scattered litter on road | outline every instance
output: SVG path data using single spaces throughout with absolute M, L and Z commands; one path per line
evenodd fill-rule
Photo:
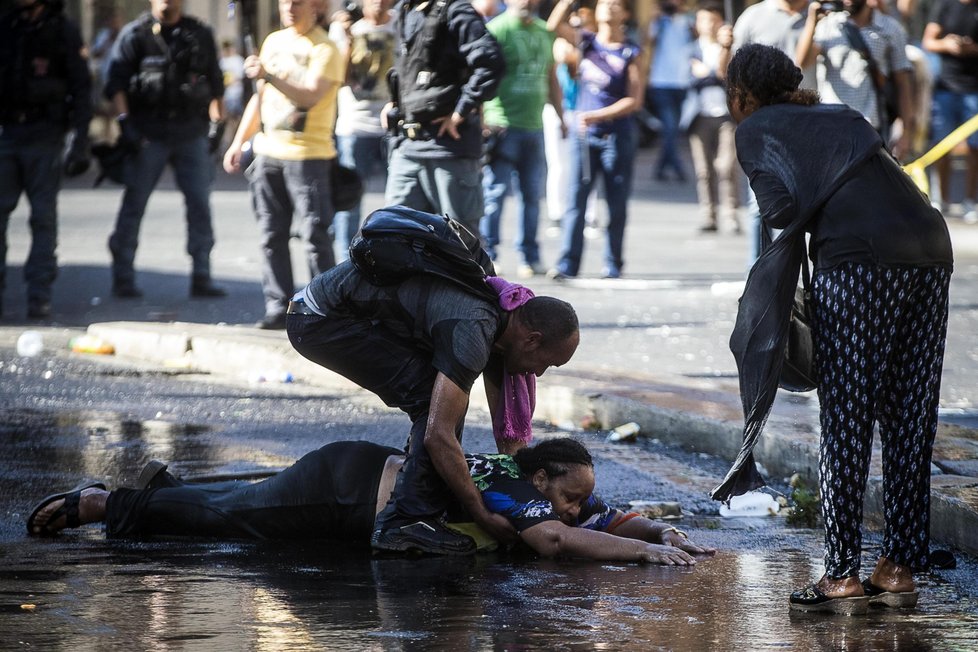
M 33 357 L 42 352 L 44 346 L 42 333 L 34 330 L 29 330 L 22 333 L 19 337 L 16 344 L 16 350 L 18 355 L 24 357 Z
M 634 442 L 641 430 L 640 424 L 633 422 L 629 422 L 613 429 L 607 437 L 607 441 L 612 442 Z
M 106 355 L 110 355 L 115 353 L 114 345 L 98 337 L 91 335 L 83 335 L 72 339 L 69 342 L 70 349 L 74 352 L 79 353 L 86 353 Z
M 294 382 L 294 377 L 289 371 L 263 370 L 257 370 L 250 373 L 248 379 L 250 384 L 257 384 L 274 382 L 283 383 L 290 383 Z
M 780 510 L 780 505 L 772 496 L 764 492 L 754 491 L 731 498 L 729 506 L 723 503 L 718 510 L 722 517 L 761 516 L 776 515 Z

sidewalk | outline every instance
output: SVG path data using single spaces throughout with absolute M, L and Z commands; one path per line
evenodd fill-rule
M 727 345 L 747 264 L 746 235 L 700 235 L 693 186 L 653 183 L 649 163 L 640 156 L 626 239 L 625 279 L 614 281 L 599 280 L 604 236 L 587 240 L 582 277 L 562 284 L 535 278 L 529 283 L 538 294 L 550 294 L 570 301 L 579 312 L 583 343 L 571 363 L 540 378 L 536 418 L 575 428 L 588 418 L 607 428 L 635 420 L 646 436 L 731 460 L 740 449 L 742 418 L 735 366 Z M 216 246 L 213 257 L 214 275 L 231 293 L 226 300 L 187 301 L 188 264 L 183 254 L 184 227 L 180 195 L 163 187 L 152 199 L 137 260 L 138 280 L 147 292 L 143 300 L 125 301 L 109 298 L 105 242 L 118 202 L 118 188 L 93 190 L 80 186 L 62 192 L 61 273 L 55 292 L 54 332 L 58 326 L 79 327 L 114 344 L 117 355 L 248 379 L 260 374 L 272 380 L 288 373 L 297 381 L 338 390 L 354 390 L 349 382 L 299 357 L 282 332 L 262 332 L 250 326 L 261 316 L 257 235 L 245 186 L 240 179 L 222 178 L 214 198 Z M 973 335 L 978 327 L 978 227 L 950 220 L 956 259 L 947 355 L 942 392 L 942 423 L 934 453 L 931 530 L 934 541 L 978 554 L 978 431 L 950 423 L 959 414 L 967 425 L 978 424 L 978 343 Z M 782 479 L 797 472 L 813 480 L 817 474 L 818 428 L 816 396 L 781 394 L 755 454 L 769 478 Z M 30 325 L 12 320 L 18 315 L 19 269 L 10 267 L 0 341 L 5 346 Z M 9 263 L 19 262 L 28 241 L 22 205 L 11 221 Z M 554 263 L 559 239 L 544 222 L 539 230 L 544 263 Z M 882 513 L 879 483 L 874 480 L 867 494 L 866 516 L 879 521 Z M 514 270 L 519 262 L 507 243 L 499 249 L 503 275 Z M 503 217 L 504 243 L 512 239 L 514 210 L 510 200 Z M 367 211 L 381 206 L 382 197 L 375 184 L 365 199 Z M 294 250 L 298 284 L 302 284 L 300 252 Z M 485 397 L 473 393 L 473 407 L 484 408 Z M 879 451 L 873 460 L 879 473 Z

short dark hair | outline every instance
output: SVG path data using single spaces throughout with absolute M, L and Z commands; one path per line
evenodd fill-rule
M 544 440 L 532 446 L 525 447 L 516 452 L 513 457 L 521 472 L 526 476 L 531 476 L 542 468 L 549 477 L 558 477 L 570 472 L 570 465 L 583 465 L 593 469 L 593 461 L 589 452 L 581 443 L 574 439 L 566 437 L 557 438 Z
M 803 79 L 802 72 L 787 55 L 777 48 L 754 43 L 740 47 L 728 65 L 726 81 L 728 100 L 739 99 L 742 105 L 750 94 L 762 106 L 785 103 L 811 105 L 819 103 L 819 95 L 814 91 L 799 89 L 799 85 Z
M 521 322 L 530 329 L 541 333 L 543 346 L 553 342 L 562 342 L 579 330 L 579 322 L 575 311 L 569 303 L 552 297 L 540 296 L 532 298 L 520 307 L 517 315 Z
M 722 4 L 715 0 L 702 0 L 697 7 L 697 11 L 705 11 L 723 16 L 724 14 L 724 8 Z

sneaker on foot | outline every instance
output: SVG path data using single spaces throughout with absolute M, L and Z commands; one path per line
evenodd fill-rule
M 527 263 L 520 266 L 517 270 L 517 277 L 521 279 L 529 279 L 539 275 L 543 276 L 546 272 L 546 270 L 538 261 L 533 263 Z
M 978 223 L 978 208 L 973 200 L 965 200 L 962 202 L 963 212 L 962 218 L 964 222 L 968 224 L 973 224 Z
M 408 552 L 439 555 L 458 556 L 474 554 L 476 550 L 476 544 L 472 538 L 452 531 L 436 520 L 420 520 L 408 525 L 375 530 L 371 538 L 371 546 L 375 551 L 396 552 Z
M 117 281 L 113 283 L 112 290 L 112 295 L 118 298 L 129 299 L 141 298 L 143 294 L 142 290 L 137 287 L 133 281 Z

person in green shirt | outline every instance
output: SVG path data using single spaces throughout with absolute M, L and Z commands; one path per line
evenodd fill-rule
M 559 111 L 562 104 L 553 65 L 553 35 L 535 14 L 539 0 L 506 0 L 506 11 L 490 21 L 486 27 L 501 46 L 507 70 L 501 81 L 497 97 L 484 104 L 484 117 L 487 133 L 487 149 L 488 161 L 483 170 L 485 213 L 479 226 L 489 256 L 495 261 L 500 240 L 500 221 L 504 201 L 515 173 L 518 183 L 520 203 L 518 210 L 516 247 L 523 260 L 516 273 L 521 279 L 544 273 L 545 268 L 540 264 L 537 229 L 546 170 L 542 116 L 545 104 L 549 102 Z

